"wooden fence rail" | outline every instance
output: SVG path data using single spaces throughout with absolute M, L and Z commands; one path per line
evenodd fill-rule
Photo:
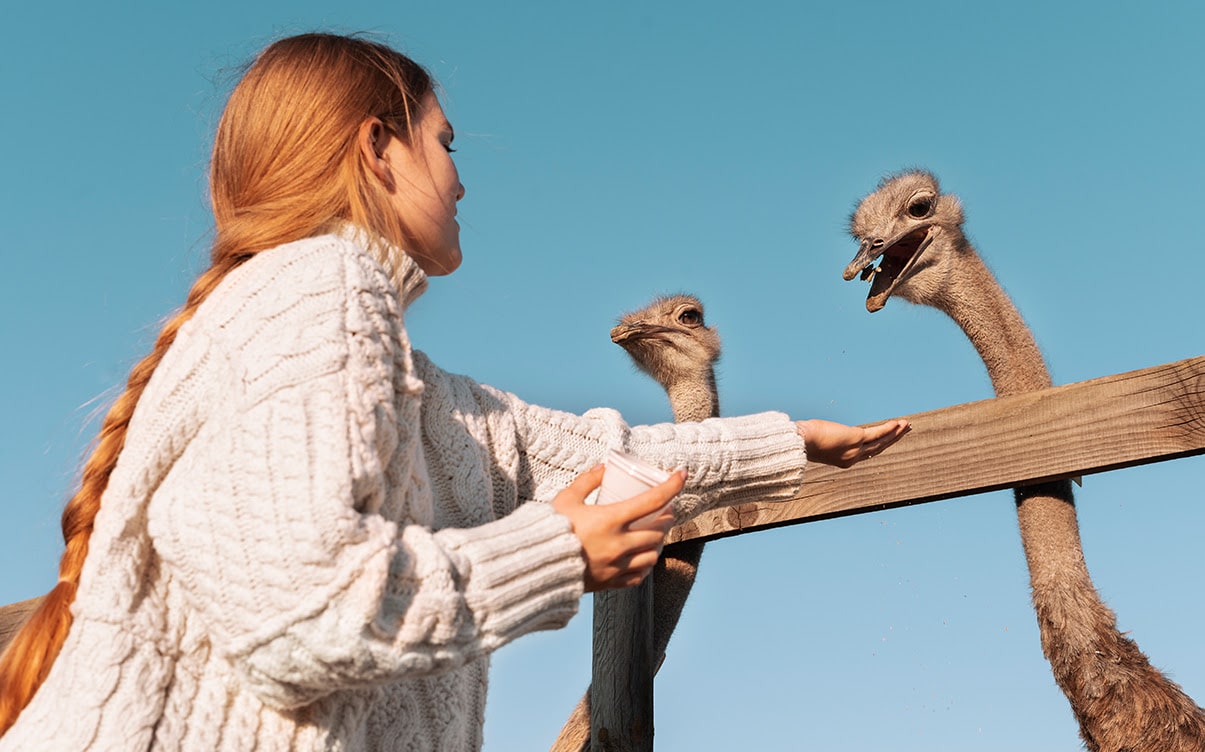
M 668 540 L 715 539 L 764 529 L 992 491 L 1049 480 L 1070 478 L 1205 453 L 1205 355 L 1177 362 L 1023 394 L 980 401 L 907 416 L 914 430 L 878 457 L 845 470 L 819 465 L 809 465 L 801 494 L 791 502 L 776 504 L 752 503 L 706 513 L 671 531 Z
M 914 431 L 877 457 L 845 470 L 810 464 L 800 495 L 790 502 L 773 504 L 753 503 L 708 512 L 670 531 L 669 542 L 693 539 L 711 540 L 784 526 L 963 496 L 1056 479 L 1064 479 L 1205 453 L 1205 356 L 1025 394 L 985 400 L 908 416 Z M 634 642 L 628 625 L 645 623 L 642 615 L 631 612 L 640 599 L 622 601 L 627 612 L 596 613 L 594 628 L 594 665 L 627 666 L 622 682 L 609 682 L 597 673 L 592 679 L 592 752 L 652 752 L 652 680 L 655 670 L 644 649 L 630 655 L 617 652 L 617 646 Z

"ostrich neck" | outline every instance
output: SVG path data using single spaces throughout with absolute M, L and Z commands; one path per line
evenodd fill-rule
M 1057 682 L 1071 705 L 1087 748 L 1093 752 L 1124 749 L 1139 752 L 1199 750 L 1205 737 L 1205 714 L 1182 690 L 1155 669 L 1136 644 L 1117 629 L 1115 615 L 1101 600 L 1091 580 L 1083 555 L 1071 484 L 1064 480 L 1015 488 L 1019 528 L 1029 570 L 1032 596 L 1043 649 Z M 984 264 L 968 245 L 940 298 L 929 302 L 947 313 L 961 326 L 983 359 L 997 395 L 1002 396 L 1046 388 L 1052 383 L 1036 342 L 1013 304 Z
M 984 361 L 997 396 L 1012 395 L 1050 387 L 1051 380 L 1036 341 L 1012 301 L 970 245 L 958 256 L 959 262 L 941 296 L 932 303 L 952 317 L 964 331 Z M 1036 599 L 1047 585 L 1075 583 L 1077 589 L 1085 588 L 1095 596 L 1086 570 L 1070 484 L 1064 481 L 1016 490 L 1020 529 Z
M 1029 570 L 1032 595 L 1044 652 L 1079 722 L 1086 741 L 1107 737 L 1110 718 L 1130 717 L 1138 701 L 1120 695 L 1101 706 L 1102 687 L 1119 687 L 1130 681 L 1188 708 L 1193 704 L 1153 668 L 1135 644 L 1118 631 L 1114 614 L 1101 600 L 1091 580 L 1083 554 L 1071 484 L 1066 480 L 1037 484 L 1015 489 L 1019 528 Z M 984 361 L 998 397 L 1047 388 L 1052 383 L 1037 344 L 1015 306 L 977 255 L 968 247 L 940 305 L 963 329 Z M 1088 746 L 1094 750 L 1104 749 L 1092 741 Z M 1118 748 L 1139 749 L 1128 743 Z
M 1013 303 L 978 255 L 968 246 L 952 279 L 934 305 L 949 314 L 966 334 L 984 362 L 997 397 L 1038 390 L 1051 386 L 1052 382 L 1036 341 Z
M 718 393 L 713 371 L 709 368 L 706 373 L 690 378 L 680 378 L 663 385 L 670 402 L 675 422 L 696 422 L 720 415 Z

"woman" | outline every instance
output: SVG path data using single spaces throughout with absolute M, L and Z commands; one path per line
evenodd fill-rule
M 674 515 L 673 504 L 651 528 L 630 529 L 627 523 L 655 513 L 685 488 L 693 513 L 721 504 L 792 498 L 808 458 L 846 466 L 880 451 L 908 430 L 903 420 L 865 429 L 771 414 L 676 425 L 629 427 L 610 409 L 573 417 L 442 371 L 409 345 L 402 314 L 434 275 L 449 274 L 461 263 L 455 203 L 465 194 L 450 155 L 453 135 L 425 70 L 393 50 L 361 39 L 317 34 L 283 39 L 261 53 L 230 96 L 216 135 L 210 177 L 216 228 L 212 260 L 108 414 L 78 490 L 63 513 L 65 548 L 58 583 L 0 661 L 0 750 L 71 749 L 365 749 L 463 750 L 480 748 L 489 652 L 526 633 L 565 625 L 585 591 L 636 584 L 651 570 Z M 622 448 L 662 467 L 683 467 L 661 486 L 611 507 L 584 504 L 602 477 L 598 464 L 609 448 Z

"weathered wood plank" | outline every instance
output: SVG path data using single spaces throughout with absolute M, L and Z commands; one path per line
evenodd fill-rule
M 753 503 L 709 512 L 671 531 L 667 541 L 720 538 L 764 529 L 968 495 L 1047 480 L 1068 478 L 1205 453 L 1205 355 L 1190 359 L 1030 393 L 975 402 L 909 416 L 913 432 L 881 455 L 846 470 L 811 464 L 800 496 L 782 504 Z
M 592 679 L 590 689 L 590 752 L 653 752 L 653 676 L 655 672 L 653 649 L 653 577 L 649 576 L 638 586 L 616 590 L 601 591 L 594 594 Z

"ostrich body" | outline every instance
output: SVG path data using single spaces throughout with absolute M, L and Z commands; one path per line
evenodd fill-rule
M 1117 630 L 1115 614 L 1103 603 L 1093 585 L 1084 560 L 1070 481 L 1060 481 L 1014 489 L 1017 512 L 1044 654 L 1077 719 L 1083 741 L 1092 752 L 1199 752 L 1205 748 L 1205 712 L 1175 684 L 1154 668 L 1135 643 Z M 860 243 L 859 252 L 843 273 L 846 281 L 859 274 L 871 284 L 866 308 L 874 313 L 892 296 L 943 310 L 962 328 L 983 360 L 997 396 L 1003 396 L 1047 388 L 1052 382 L 1036 342 L 1016 308 L 964 235 L 962 207 L 956 197 L 941 193 L 935 176 L 918 170 L 887 178 L 859 204 L 850 221 L 850 232 Z
M 0 652 L 2 652 L 12 638 L 21 628 L 30 614 L 35 610 L 41 601 L 41 597 L 36 597 L 28 600 L 6 605 L 0 608 Z
M 624 348 L 638 368 L 656 380 L 666 390 L 676 422 L 695 422 L 719 415 L 719 407 L 714 366 L 720 355 L 720 340 L 716 331 L 704 325 L 703 306 L 697 298 L 686 294 L 654 299 L 646 308 L 624 315 L 611 331 L 612 341 Z M 691 540 L 672 544 L 665 547 L 653 571 L 653 610 L 654 654 L 658 669 L 664 658 L 666 649 L 694 582 L 705 543 Z M 552 748 L 553 752 L 580 752 L 589 748 L 590 736 L 589 688 L 562 729 Z

